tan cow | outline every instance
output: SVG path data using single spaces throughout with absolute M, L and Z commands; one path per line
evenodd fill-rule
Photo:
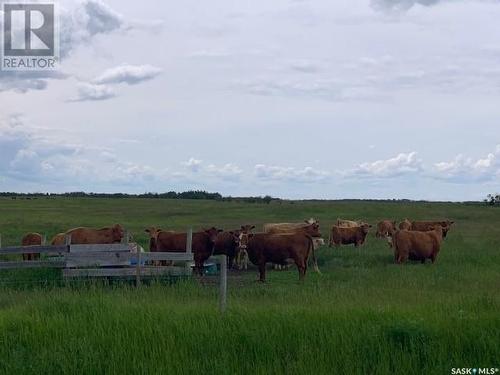
M 423 231 L 423 232 L 432 230 L 437 226 L 441 226 L 443 229 L 443 238 L 446 238 L 449 230 L 451 229 L 451 227 L 454 223 L 454 221 L 446 220 L 444 221 L 416 221 L 412 222 L 412 225 L 411 230 L 416 231 Z
M 277 235 L 284 234 L 305 234 L 311 236 L 313 240 L 313 245 L 315 250 L 324 245 L 325 243 L 324 239 L 321 236 L 319 224 L 319 221 L 313 218 L 308 219 L 310 220 L 306 220 L 302 223 L 282 223 L 264 224 L 263 229 L 264 229 L 264 233 Z M 286 269 L 290 265 L 274 264 L 273 267 L 276 270 L 282 270 Z
M 411 230 L 412 225 L 411 221 L 410 221 L 406 218 L 404 221 L 399 224 L 399 229 L 402 230 Z
M 72 229 L 66 232 L 65 235 L 71 235 L 71 244 L 107 244 L 120 243 L 124 236 L 124 229 L 120 224 L 116 224 L 115 226 L 98 229 L 89 228 L 83 227 Z
M 377 224 L 377 228 L 376 237 L 379 238 L 386 238 L 391 235 L 392 232 L 396 230 L 397 222 L 388 220 L 383 220 Z
M 432 263 L 434 263 L 440 250 L 443 239 L 443 230 L 441 226 L 437 226 L 431 231 L 424 232 L 414 231 L 396 231 L 393 238 L 395 253 L 395 261 L 399 264 L 405 263 L 409 259 L 419 261 L 425 263 L 426 259 L 431 259 Z
M 345 227 L 333 226 L 331 230 L 329 245 L 331 248 L 334 244 L 336 246 L 353 244 L 357 247 L 364 244 L 366 237 L 369 232 L 369 230 L 372 226 L 368 224 L 362 224 L 361 226 L 355 227 Z
M 361 226 L 364 223 L 360 221 L 354 221 L 342 219 L 337 219 L 336 225 L 337 227 L 348 228 L 353 228 Z
M 43 236 L 37 233 L 27 233 L 22 239 L 22 243 L 21 243 L 23 247 L 28 246 L 38 246 L 42 245 L 43 241 Z M 41 258 L 39 253 L 23 253 L 22 256 L 25 261 L 37 260 Z
M 66 233 L 59 233 L 53 237 L 50 243 L 53 246 L 61 246 L 65 245 L 65 243 Z

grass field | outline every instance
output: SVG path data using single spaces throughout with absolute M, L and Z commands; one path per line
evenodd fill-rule
M 245 274 L 243 285 L 229 285 L 229 311 L 222 317 L 217 310 L 217 290 L 188 281 L 167 285 L 151 285 L 137 289 L 126 285 L 110 286 L 94 285 L 67 287 L 40 284 L 35 281 L 58 278 L 57 271 L 0 272 L 0 372 L 12 374 L 86 373 L 93 374 L 192 374 L 197 373 L 250 374 L 450 374 L 453 367 L 500 367 L 500 209 L 456 204 L 351 202 L 300 202 L 265 205 L 231 202 L 164 200 L 60 199 L 17 200 L 0 199 L 0 230 L 3 245 L 18 245 L 23 232 L 36 231 L 51 235 L 76 226 L 105 226 L 118 222 L 126 226 L 140 243 L 146 245 L 145 227 L 156 224 L 168 230 L 213 225 L 230 229 L 249 222 L 259 226 L 266 222 L 299 221 L 312 216 L 320 220 L 324 234 L 337 217 L 363 219 L 373 224 L 384 218 L 453 219 L 456 223 L 444 245 L 435 265 L 411 263 L 401 266 L 394 265 L 391 249 L 372 234 L 363 248 L 319 249 L 318 256 L 322 275 L 309 273 L 304 284 L 298 282 L 297 270 L 270 272 L 266 285 L 255 283 L 257 272 L 253 269 Z

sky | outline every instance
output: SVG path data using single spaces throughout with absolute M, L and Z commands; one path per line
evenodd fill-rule
M 295 199 L 377 199 L 480 200 L 500 189 L 500 0 L 321 0 L 185 1 L 70 0 L 57 2 L 60 12 L 60 45 L 62 60 L 58 70 L 51 72 L 0 72 L 0 191 L 37 192 L 89 191 L 141 193 L 201 189 L 234 196 L 263 195 Z

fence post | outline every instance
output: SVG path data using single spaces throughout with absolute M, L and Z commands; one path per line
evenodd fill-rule
M 192 254 L 192 242 L 193 230 L 191 226 L 188 230 L 187 234 L 186 245 L 186 254 Z M 191 260 L 186 262 L 186 271 L 188 275 L 190 275 L 192 270 L 191 265 Z
M 227 306 L 227 256 L 225 255 L 221 255 L 220 259 L 221 263 L 220 274 L 220 279 L 219 302 L 219 308 L 221 313 L 225 313 Z
M 65 237 L 65 246 L 68 246 L 68 248 L 71 244 L 71 234 L 66 234 Z M 69 253 L 69 248 L 68 251 Z

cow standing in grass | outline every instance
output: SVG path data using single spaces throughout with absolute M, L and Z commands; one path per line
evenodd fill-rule
M 377 228 L 376 237 L 386 239 L 389 245 L 389 247 L 392 247 L 392 239 L 391 237 L 393 232 L 396 231 L 397 227 L 397 221 L 383 220 L 377 224 Z
M 28 246 L 38 246 L 42 245 L 43 241 L 43 236 L 37 233 L 28 233 L 22 238 L 22 242 L 21 243 L 23 247 Z M 36 260 L 40 259 L 40 254 L 38 253 L 23 253 L 22 256 L 24 261 L 29 261 Z
M 306 273 L 308 260 L 311 253 L 313 257 L 313 265 L 316 272 L 320 273 L 316 260 L 312 236 L 302 234 L 285 234 L 277 235 L 262 233 L 248 235 L 247 251 L 250 261 L 259 267 L 259 281 L 264 282 L 266 277 L 266 263 L 286 264 L 288 259 L 292 259 L 296 264 L 299 274 L 299 281 L 304 280 Z
M 312 218 L 301 223 L 280 223 L 264 224 L 263 229 L 264 233 L 273 234 L 304 234 L 312 237 L 315 250 L 321 246 L 323 246 L 325 243 L 320 231 L 319 221 Z M 274 267 L 276 269 L 282 269 L 288 266 L 279 264 L 275 264 Z
M 346 227 L 332 226 L 329 244 L 330 248 L 334 245 L 337 246 L 354 244 L 355 247 L 358 247 L 364 244 L 369 230 L 372 226 L 368 224 L 362 224 L 361 226 L 355 227 Z
M 83 227 L 72 229 L 66 232 L 65 235 L 71 235 L 71 244 L 106 244 L 121 243 L 122 240 L 125 234 L 123 227 L 119 224 L 113 225 L 115 226 L 98 229 Z
M 413 260 L 420 261 L 424 264 L 428 258 L 434 263 L 440 250 L 444 235 L 444 229 L 438 224 L 433 230 L 424 232 L 418 231 L 396 231 L 393 236 L 394 249 L 395 253 L 395 261 L 399 264 L 405 263 L 408 259 Z
M 222 231 L 214 227 L 198 232 L 192 234 L 192 250 L 195 262 L 195 273 L 203 276 L 203 267 L 205 260 L 209 258 L 213 253 L 216 241 L 218 236 Z M 145 230 L 150 234 L 150 251 L 165 252 L 186 252 L 187 237 L 187 233 L 162 231 L 158 229 L 153 233 L 150 228 Z
M 446 238 L 449 231 L 454 223 L 455 222 L 448 220 L 444 220 L 446 221 L 416 221 L 412 222 L 411 230 L 414 231 L 420 231 L 424 232 L 433 230 L 435 227 L 440 226 L 443 228 L 443 238 Z

